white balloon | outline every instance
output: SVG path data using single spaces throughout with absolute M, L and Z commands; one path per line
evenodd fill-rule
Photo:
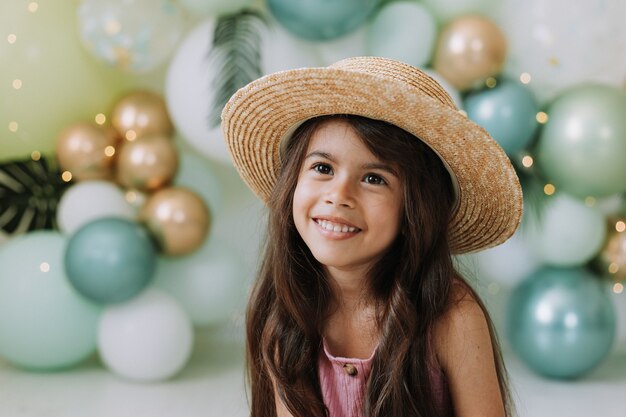
M 626 63 L 626 27 L 623 23 L 626 12 L 626 3 L 622 0 L 589 1 L 585 0 L 528 0 L 524 1 L 512 0 L 504 0 L 499 24 L 507 36 L 509 50 L 504 72 L 513 78 L 518 78 L 523 72 L 531 75 L 529 86 L 541 101 L 548 101 L 567 88 L 581 83 L 593 81 L 607 83 L 620 87 L 624 81 L 624 70 Z
M 441 22 L 446 22 L 456 17 L 464 15 L 477 13 L 491 17 L 497 14 L 500 4 L 500 0 L 421 0 L 432 12 L 435 17 Z
M 461 95 L 457 89 L 438 73 L 433 69 L 426 69 L 423 71 L 430 76 L 442 86 L 451 97 L 458 109 L 463 109 L 463 101 Z
M 214 76 L 214 70 L 207 56 L 211 47 L 215 22 L 212 18 L 205 21 L 193 30 L 184 40 L 177 50 L 168 70 L 165 87 L 165 97 L 169 113 L 176 128 L 188 143 L 201 153 L 218 161 L 230 164 L 230 158 L 219 126 L 210 126 L 209 119 L 212 100 L 212 80 Z
M 561 193 L 549 199 L 539 218 L 531 216 L 526 217 L 522 226 L 522 233 L 528 240 L 528 244 L 538 258 L 550 265 L 566 267 L 583 265 L 594 257 L 602 247 L 606 234 L 606 228 L 604 216 L 597 208 L 587 206 L 582 202 L 564 193 Z
M 160 257 L 155 280 L 155 285 L 173 295 L 180 303 L 196 326 L 205 326 L 218 325 L 233 319 L 237 312 L 242 311 L 241 301 L 245 299 L 248 280 L 245 276 L 241 262 L 234 250 L 229 249 L 222 241 L 210 240 L 201 248 L 187 256 L 174 258 Z
M 109 217 L 117 217 L 132 220 L 136 217 L 136 210 L 126 199 L 124 191 L 115 184 L 107 181 L 96 180 L 78 182 L 69 188 L 60 199 L 57 211 L 57 222 L 61 231 L 67 234 L 72 234 L 83 225 L 100 218 Z
M 362 26 L 349 34 L 343 37 L 329 41 L 316 43 L 315 45 L 321 60 L 322 65 L 328 65 L 349 57 L 362 56 L 367 55 L 367 30 L 365 26 Z
M 194 28 L 182 42 L 170 64 L 165 82 L 165 98 L 170 115 L 177 130 L 186 141 L 196 150 L 215 161 L 231 165 L 231 159 L 224 141 L 220 126 L 211 126 L 209 122 L 214 89 L 213 84 L 216 74 L 215 63 L 209 60 L 208 56 L 212 46 L 215 19 L 207 19 Z M 262 69 L 266 72 L 311 65 L 312 59 L 303 46 L 304 44 L 287 35 L 282 30 L 272 27 L 268 29 L 261 29 L 261 39 Z
M 188 11 L 201 16 L 215 16 L 225 14 L 233 13 L 239 10 L 252 5 L 253 1 L 251 0 L 179 0 L 180 4 Z
M 262 57 L 261 64 L 264 75 L 285 70 L 306 67 L 314 67 L 320 65 L 319 53 L 315 48 L 314 44 L 303 40 L 292 35 L 271 19 L 269 24 L 263 32 L 261 36 L 262 46 Z
M 429 62 L 434 46 L 436 34 L 436 24 L 432 15 L 422 4 L 412 1 L 398 1 L 387 4 L 373 18 L 367 32 L 367 47 L 368 55 L 380 56 L 402 61 L 420 68 Z
M 512 287 L 536 270 L 542 265 L 542 261 L 538 257 L 531 249 L 519 229 L 511 238 L 501 245 L 480 252 L 476 254 L 477 263 L 479 269 L 480 279 L 490 280 L 505 284 L 509 287 Z
M 98 348 L 101 359 L 109 370 L 125 378 L 138 381 L 160 381 L 170 378 L 183 368 L 191 355 L 193 342 L 193 328 L 189 317 L 173 297 L 156 288 L 148 288 L 138 296 L 124 303 L 108 306 L 103 313 L 99 324 L 98 335 Z

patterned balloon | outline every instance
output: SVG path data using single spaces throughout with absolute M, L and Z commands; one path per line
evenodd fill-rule
M 507 333 L 514 350 L 524 363 L 539 374 L 552 378 L 574 378 L 585 374 L 597 366 L 608 354 L 615 336 L 616 320 L 614 308 L 602 281 L 585 270 L 576 268 L 568 269 L 544 268 L 531 275 L 515 288 L 511 295 L 507 313 Z
M 297 36 L 307 39 L 318 41 L 334 39 L 347 34 L 363 24 L 380 2 L 380 0 L 344 0 L 340 1 L 332 0 L 268 0 L 267 4 L 274 17 L 288 30 Z
M 182 12 L 176 2 L 168 0 L 109 0 L 105 1 L 93 0 L 83 0 L 78 9 L 79 35 L 87 50 L 100 60 L 123 71 L 136 72 L 147 72 L 164 63 L 173 51 L 183 33 L 185 22 Z

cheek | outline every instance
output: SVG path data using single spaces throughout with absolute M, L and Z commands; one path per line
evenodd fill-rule
M 293 202 L 292 201 L 293 210 L 292 214 L 297 229 L 300 234 L 301 230 L 305 218 L 307 213 L 307 197 L 306 188 L 302 186 L 302 185 L 299 181 L 294 191 Z

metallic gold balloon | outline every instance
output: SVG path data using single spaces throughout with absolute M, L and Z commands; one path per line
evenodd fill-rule
M 162 135 L 148 135 L 137 138 L 133 141 L 124 141 L 119 151 L 116 176 L 117 181 L 125 187 L 145 191 L 154 191 L 169 183 L 175 175 L 178 167 L 178 155 L 174 144 L 169 137 Z
M 204 201 L 195 193 L 188 189 L 180 187 L 169 187 L 158 191 L 151 196 L 140 212 L 139 218 L 149 229 L 164 253 L 168 255 L 181 255 L 189 253 L 197 249 L 204 243 L 210 227 L 210 213 Z
M 103 127 L 89 123 L 76 123 L 63 130 L 59 136 L 56 145 L 56 155 L 61 168 L 70 172 L 74 180 L 101 179 L 111 179 L 113 175 L 113 166 L 115 159 L 116 149 L 120 142 L 120 136 L 114 129 Z
M 115 104 L 111 114 L 111 124 L 127 139 L 132 140 L 137 137 L 152 133 L 171 136 L 173 129 L 172 123 L 163 98 L 159 95 L 153 92 L 147 91 L 135 91 L 128 94 L 122 98 Z
M 433 65 L 435 70 L 454 86 L 460 90 L 466 90 L 481 83 L 488 77 L 497 75 L 501 70 L 505 61 L 507 48 L 504 34 L 497 25 L 487 18 L 476 15 L 469 15 L 457 18 L 444 27 L 440 34 L 436 47 Z
M 610 219 L 607 237 L 603 248 L 598 255 L 594 263 L 595 265 L 602 274 L 611 278 L 615 281 L 624 281 L 626 278 L 626 229 L 626 217 L 619 219 Z

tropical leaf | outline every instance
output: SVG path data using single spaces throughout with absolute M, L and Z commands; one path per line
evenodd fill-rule
M 221 111 L 231 96 L 239 89 L 262 75 L 261 64 L 261 28 L 267 24 L 264 16 L 259 12 L 252 10 L 243 10 L 235 14 L 223 16 L 218 19 L 213 35 L 212 47 L 209 53 L 209 58 L 213 64 L 212 69 L 216 75 L 212 82 L 213 90 L 213 100 L 209 117 L 210 128 L 220 125 Z
M 37 229 L 56 229 L 56 212 L 59 199 L 69 184 L 61 180 L 61 174 L 56 165 L 42 157 L 38 160 L 11 161 L 0 165 L 0 229 L 9 234 L 18 234 Z

